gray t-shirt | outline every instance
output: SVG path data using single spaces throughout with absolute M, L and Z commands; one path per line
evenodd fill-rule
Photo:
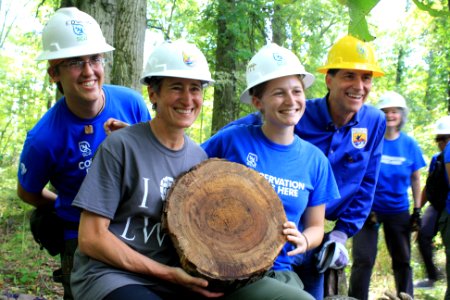
M 196 144 L 186 136 L 183 148 L 178 151 L 173 151 L 163 146 L 155 137 L 148 122 L 125 128 L 115 132 L 104 141 L 98 149 L 89 172 L 73 202 L 75 206 L 105 217 L 111 220 L 109 230 L 126 244 L 137 251 L 161 263 L 168 265 L 179 265 L 179 259 L 170 238 L 162 231 L 161 224 L 162 209 L 167 193 L 175 178 L 207 158 L 206 153 Z M 78 299 L 101 299 L 115 289 L 125 285 L 134 284 L 152 285 L 159 289 L 165 290 L 173 288 L 155 278 L 133 273 L 116 268 L 86 256 L 77 250 L 75 254 L 71 281 L 73 294 Z

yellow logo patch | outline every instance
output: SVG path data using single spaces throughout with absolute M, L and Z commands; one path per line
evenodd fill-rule
M 354 147 L 359 149 L 364 148 L 367 143 L 368 137 L 368 132 L 367 128 L 352 128 L 352 143 Z

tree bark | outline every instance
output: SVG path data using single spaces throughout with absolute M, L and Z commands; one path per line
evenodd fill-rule
M 220 0 L 218 9 L 217 20 L 218 27 L 216 55 L 216 72 L 215 74 L 216 82 L 214 86 L 214 106 L 212 119 L 211 134 L 212 135 L 225 125 L 237 118 L 239 111 L 236 112 L 236 101 L 239 101 L 236 96 L 236 88 L 237 82 L 236 75 L 236 60 L 233 54 L 236 49 L 236 35 L 229 29 L 230 18 L 236 6 L 236 0 Z
M 114 63 L 111 75 L 111 83 L 130 87 L 139 92 L 143 89 L 139 81 L 143 68 L 143 59 L 146 23 L 146 10 L 147 4 L 146 0 L 134 0 L 132 6 L 128 1 L 122 0 L 118 3 L 115 22 L 114 35 L 115 46 L 114 57 Z

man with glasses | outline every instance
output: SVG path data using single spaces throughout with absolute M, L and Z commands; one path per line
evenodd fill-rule
M 104 84 L 104 62 L 103 53 L 113 51 L 113 47 L 107 44 L 98 23 L 89 15 L 72 7 L 59 9 L 48 22 L 43 31 L 43 51 L 37 59 L 49 61 L 48 74 L 63 95 L 52 108 L 48 110 L 33 128 L 28 132 L 20 159 L 17 194 L 22 200 L 36 207 L 54 206 L 58 216 L 62 221 L 64 229 L 64 245 L 61 251 L 61 270 L 54 272 L 54 279 L 64 285 L 64 299 L 73 299 L 70 287 L 70 277 L 73 261 L 73 254 L 77 246 L 78 228 L 80 210 L 71 205 L 90 166 L 97 148 L 106 136 L 103 125 L 110 117 L 131 124 L 147 121 L 151 118 L 145 102 L 140 94 L 128 88 Z M 46 187 L 49 183 L 53 187 L 52 191 Z

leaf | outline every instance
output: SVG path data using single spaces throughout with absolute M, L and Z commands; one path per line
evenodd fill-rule
M 365 17 L 366 15 L 361 13 L 361 11 L 355 10 L 350 9 L 349 13 L 350 17 L 350 20 L 348 28 L 348 33 L 353 36 L 367 42 L 371 41 L 375 39 L 375 37 L 371 35 L 369 31 L 367 22 Z
M 349 34 L 367 42 L 375 39 L 375 37 L 371 35 L 369 31 L 367 22 L 366 17 L 373 8 L 380 0 L 344 0 L 349 8 L 349 13 L 350 19 L 348 31 Z M 342 0 L 339 1 L 342 3 Z

